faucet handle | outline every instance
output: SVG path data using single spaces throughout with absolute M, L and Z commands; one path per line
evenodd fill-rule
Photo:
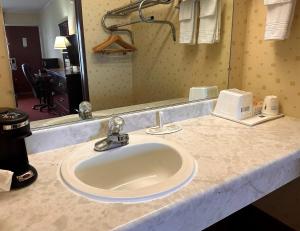
M 87 119 L 91 119 L 92 117 L 92 107 L 91 103 L 87 101 L 84 101 L 79 104 L 79 110 L 75 110 L 78 112 L 80 118 L 84 120 Z
M 109 121 L 109 134 L 119 134 L 123 128 L 125 124 L 125 122 L 123 118 L 121 117 L 116 116 L 112 117 Z

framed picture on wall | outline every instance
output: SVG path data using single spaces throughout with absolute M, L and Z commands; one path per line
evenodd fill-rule
M 68 36 L 69 34 L 68 20 L 63 21 L 62 23 L 58 24 L 60 33 L 60 36 Z

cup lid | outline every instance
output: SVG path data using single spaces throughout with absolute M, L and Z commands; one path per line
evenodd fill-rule
M 11 125 L 21 123 L 28 120 L 29 116 L 26 113 L 16 109 L 10 108 L 0 108 L 0 125 Z

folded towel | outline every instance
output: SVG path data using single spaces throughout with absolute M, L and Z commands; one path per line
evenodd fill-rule
M 214 43 L 219 42 L 220 38 L 221 18 L 222 3 L 221 0 L 200 0 L 200 24 L 198 38 L 198 44 L 210 44 Z
M 179 19 L 180 23 L 180 35 L 179 42 L 183 44 L 195 44 L 196 42 L 196 29 L 197 21 L 198 13 L 197 15 L 198 10 L 196 6 L 197 6 L 197 0 L 187 0 L 181 2 L 180 7 Z
M 217 7 L 218 3 L 218 0 L 201 0 L 200 3 L 200 18 L 206 17 L 208 16 L 212 16 L 216 14 Z
M 288 38 L 292 24 L 296 4 L 296 0 L 265 0 L 265 4 L 267 7 L 267 14 L 265 30 L 265 40 L 283 40 Z
M 188 20 L 192 19 L 193 15 L 193 1 L 189 0 L 185 0 L 187 1 L 182 1 L 180 6 L 179 17 L 179 21 Z
M 11 185 L 12 180 L 13 172 L 6 170 L 1 170 L 0 168 L 0 192 L 3 192 L 10 191 Z

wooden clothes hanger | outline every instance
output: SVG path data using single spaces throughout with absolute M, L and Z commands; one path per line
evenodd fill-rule
M 124 40 L 118 35 L 111 35 L 107 40 L 99 44 L 93 48 L 93 51 L 96 53 L 108 53 L 106 54 L 115 53 L 121 53 L 125 54 L 128 52 L 132 52 L 136 51 L 136 49 L 135 47 Z M 109 48 L 109 47 L 114 44 L 116 44 L 120 46 L 120 48 Z

